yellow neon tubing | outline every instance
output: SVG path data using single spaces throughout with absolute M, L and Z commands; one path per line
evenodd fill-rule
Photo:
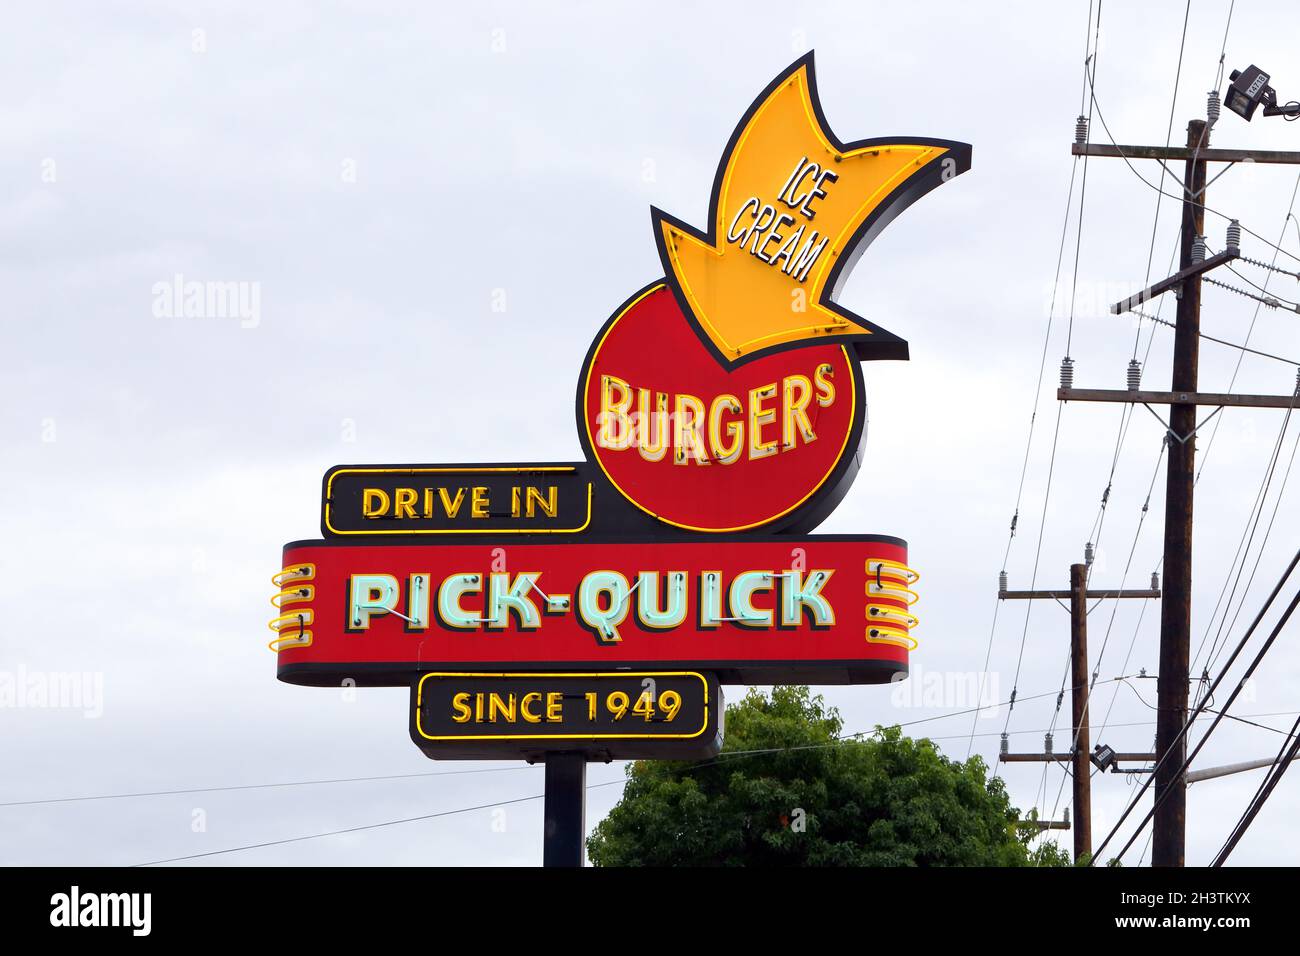
M 275 632 L 279 633 L 288 628 L 296 626 L 302 628 L 313 622 L 313 612 L 309 607 L 279 616 L 268 623 L 268 627 Z
M 284 647 L 304 647 L 312 645 L 312 632 L 309 630 L 305 630 L 301 634 L 283 637 L 278 637 L 269 642 L 267 646 L 272 651 L 277 653 Z
M 907 612 L 902 611 L 895 607 L 875 604 L 868 604 L 866 610 L 868 618 L 883 617 L 889 622 L 898 623 L 908 628 L 913 628 L 919 626 L 919 618 Z
M 297 588 L 286 588 L 271 597 L 270 602 L 275 608 L 281 608 L 287 604 L 310 601 L 314 599 L 315 590 L 313 585 L 304 585 Z
M 918 641 L 904 630 L 896 629 L 887 625 L 877 625 L 867 629 L 866 641 L 874 643 L 884 643 L 902 646 L 909 650 L 914 650 L 918 645 Z
M 283 588 L 286 583 L 293 581 L 304 581 L 311 580 L 315 577 L 316 567 L 314 563 L 303 563 L 286 567 L 276 574 L 272 576 L 271 581 L 276 588 Z
M 902 572 L 908 584 L 913 584 L 920 580 L 921 575 L 913 569 L 901 563 L 886 559 L 868 559 L 866 565 L 868 573 L 874 575 L 878 572 L 872 566 L 873 562 L 880 569 L 882 574 L 887 573 L 884 569 L 895 569 Z
M 919 594 L 905 587 L 891 587 L 884 581 L 878 586 L 873 578 L 866 583 L 866 596 L 882 595 L 892 597 L 900 600 L 904 600 L 909 606 L 915 604 L 919 599 Z

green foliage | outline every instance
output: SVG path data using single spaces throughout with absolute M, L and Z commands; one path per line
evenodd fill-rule
M 1051 841 L 1043 841 L 1040 845 L 1029 851 L 1027 864 L 1031 866 L 1054 867 L 1068 867 L 1077 865 L 1083 867 L 1088 865 L 1088 856 L 1082 856 L 1077 864 L 1072 862 L 1068 850 Z
M 905 738 L 898 728 L 878 728 L 873 739 L 840 741 L 842 718 L 806 687 L 775 687 L 770 697 L 754 690 L 726 711 L 726 747 L 717 759 L 700 762 L 639 761 L 629 765 L 624 797 L 588 839 L 588 857 L 599 866 L 717 865 L 722 866 L 1069 866 L 1068 854 L 1047 841 L 1031 852 L 1028 845 L 1038 830 L 1020 819 L 999 777 L 989 777 L 979 756 L 961 762 L 945 759 L 930 740 Z

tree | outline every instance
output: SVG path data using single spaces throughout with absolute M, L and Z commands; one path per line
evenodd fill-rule
M 589 859 L 599 866 L 739 865 L 754 866 L 982 866 L 1069 865 L 1068 855 L 1047 842 L 1031 854 L 1028 843 L 1038 830 L 1011 806 L 1001 778 L 990 777 L 978 756 L 963 762 L 945 759 L 930 740 L 905 738 L 898 728 L 879 728 L 869 740 L 840 740 L 841 716 L 805 687 L 776 687 L 769 697 L 753 689 L 726 713 L 726 743 L 719 757 L 704 762 L 640 761 L 630 764 L 623 797 L 587 840 Z

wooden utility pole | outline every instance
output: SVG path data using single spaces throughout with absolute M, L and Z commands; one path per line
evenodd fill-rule
M 1087 644 L 1088 600 L 1160 598 L 1161 592 L 1153 580 L 1151 589 L 1088 590 L 1088 564 L 1078 563 L 1070 566 L 1070 588 L 1068 592 L 1049 590 L 1014 591 L 1001 586 L 998 595 L 1001 600 L 1068 599 L 1070 615 L 1071 734 L 1072 746 L 1067 754 L 1055 754 L 1045 749 L 1043 753 L 1000 753 L 1002 762 L 1056 761 L 1072 764 L 1073 839 L 1074 860 L 1091 855 L 1091 748 L 1088 707 L 1091 688 Z M 1149 760 L 1152 754 L 1115 754 L 1113 760 Z
M 1178 295 L 1171 392 L 1141 392 L 1132 383 L 1128 391 L 1059 388 L 1057 399 L 1169 405 L 1171 409 L 1167 432 L 1168 460 L 1164 538 L 1164 596 L 1162 604 L 1158 684 L 1154 826 L 1151 858 L 1154 866 L 1183 866 L 1185 858 L 1186 779 L 1178 773 L 1186 754 L 1184 727 L 1187 715 L 1190 640 L 1196 413 L 1200 406 L 1295 407 L 1296 396 L 1203 394 L 1197 392 L 1202 274 L 1241 257 L 1232 230 L 1222 254 L 1193 256 L 1193 249 L 1203 235 L 1208 163 L 1250 162 L 1300 165 L 1300 153 L 1262 150 L 1209 149 L 1209 124 L 1199 118 L 1188 123 L 1186 147 L 1159 147 L 1093 144 L 1076 140 L 1073 155 L 1184 162 L 1179 272 L 1111 307 L 1119 315 L 1171 290 Z
M 1091 751 L 1088 714 L 1089 686 L 1087 639 L 1087 565 L 1077 562 L 1070 567 L 1071 595 L 1071 656 L 1073 759 L 1073 804 L 1074 808 L 1073 833 L 1074 860 L 1091 855 L 1090 755 Z
M 1184 866 L 1185 849 L 1186 780 L 1178 773 L 1186 755 L 1185 726 L 1189 686 L 1194 485 L 1197 405 L 1180 403 L 1171 406 L 1169 435 L 1164 540 L 1164 598 L 1162 602 L 1157 699 L 1156 753 L 1162 757 L 1154 778 L 1155 813 L 1153 827 L 1152 866 Z M 1209 128 L 1204 120 L 1192 120 L 1187 127 L 1188 146 L 1194 153 L 1186 160 L 1180 243 L 1180 270 L 1193 266 L 1193 246 L 1204 233 L 1204 211 L 1207 161 L 1195 152 L 1209 146 Z M 1196 273 L 1183 280 L 1177 305 L 1172 380 L 1173 392 L 1197 392 L 1200 328 L 1201 276 Z

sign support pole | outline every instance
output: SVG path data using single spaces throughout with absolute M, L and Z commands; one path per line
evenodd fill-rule
M 545 779 L 543 867 L 582 867 L 584 854 L 586 757 L 582 752 L 552 752 L 545 755 Z

